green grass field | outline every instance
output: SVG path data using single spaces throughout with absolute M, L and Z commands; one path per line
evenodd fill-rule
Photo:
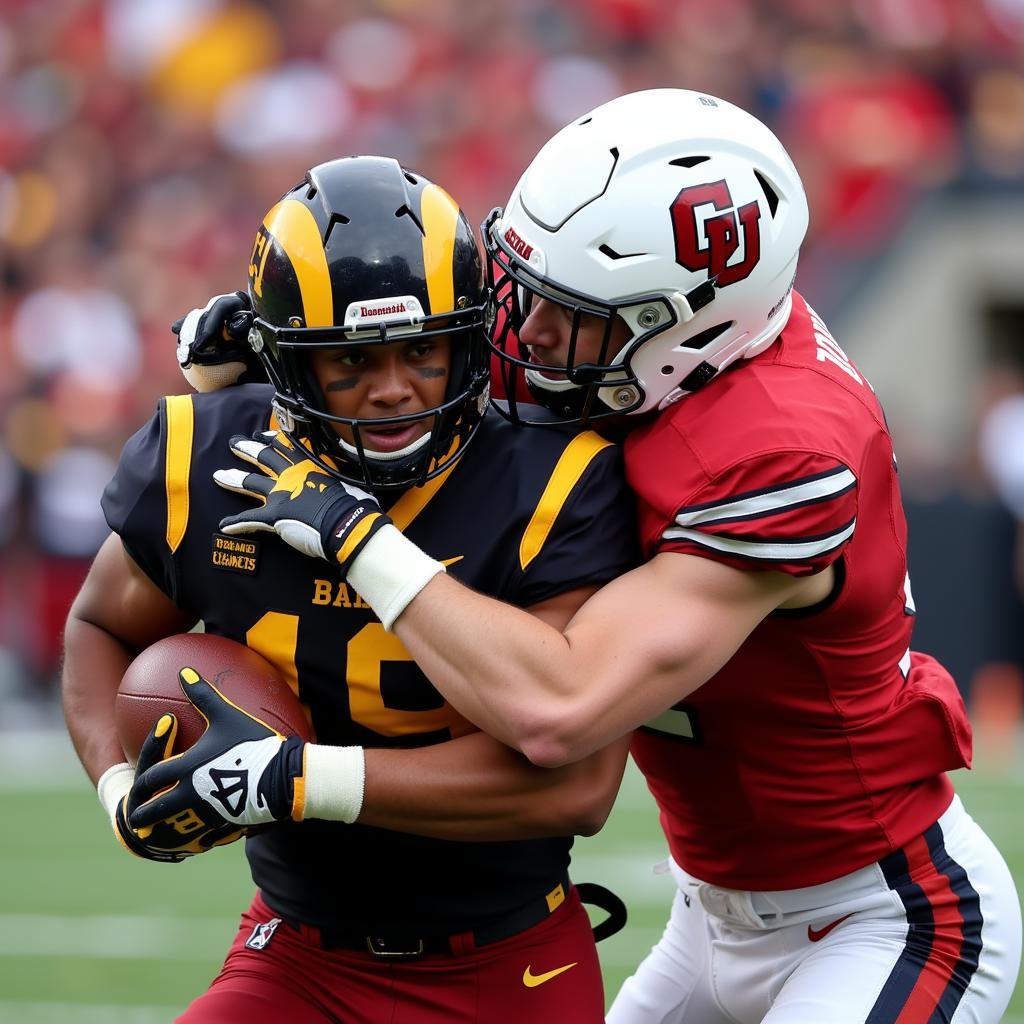
M 119 850 L 107 830 L 96 798 L 62 738 L 46 735 L 14 737 L 0 733 L 0 940 L 0 1024 L 162 1024 L 205 987 L 218 968 L 252 890 L 240 844 L 174 867 L 135 861 Z M 652 803 L 637 773 L 631 768 L 609 824 L 598 837 L 577 842 L 574 878 L 602 882 L 627 901 L 631 920 L 625 931 L 600 944 L 609 997 L 659 936 L 673 892 L 670 878 L 651 869 L 666 857 Z M 1024 772 L 1016 754 L 999 771 L 981 755 L 977 772 L 959 774 L 957 785 L 969 808 L 1001 848 L 1019 881 L 1024 881 Z M 1005 1024 L 1024 1024 L 1024 986 L 1019 986 Z

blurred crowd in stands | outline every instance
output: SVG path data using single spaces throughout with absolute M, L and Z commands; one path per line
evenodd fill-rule
M 535 149 L 565 121 L 620 92 L 659 85 L 695 88 L 731 99 L 765 118 L 785 140 L 805 180 L 812 211 L 810 249 L 829 238 L 871 258 L 893 234 L 893 212 L 905 194 L 966 180 L 1019 189 L 1024 178 L 1024 0 L 533 0 L 2 0 L 0 12 L 0 692 L 52 691 L 65 610 L 106 530 L 97 501 L 126 437 L 150 414 L 158 395 L 183 391 L 168 324 L 211 294 L 243 287 L 253 234 L 261 216 L 309 165 L 348 153 L 388 153 L 445 185 L 476 223 L 506 196 Z

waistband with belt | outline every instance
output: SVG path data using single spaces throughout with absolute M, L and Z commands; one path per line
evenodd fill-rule
M 563 905 L 572 888 L 566 874 L 546 895 L 536 898 L 492 923 L 459 933 L 443 935 L 418 934 L 414 932 L 391 930 L 369 932 L 359 929 L 326 927 L 322 928 L 282 916 L 281 921 L 300 934 L 305 940 L 326 950 L 343 949 L 367 952 L 381 959 L 412 959 L 431 954 L 447 954 L 464 955 L 476 949 L 514 936 L 538 924 Z
M 747 891 L 724 888 L 694 878 L 671 860 L 669 866 L 680 890 L 686 892 L 695 888 L 702 905 L 709 914 L 738 925 L 758 929 L 815 920 L 824 912 L 838 917 L 839 912 L 853 912 L 885 904 L 893 898 L 880 862 L 875 862 L 830 881 L 807 887 L 772 891 Z M 954 798 L 937 822 L 944 834 L 949 835 L 967 815 L 958 796 Z

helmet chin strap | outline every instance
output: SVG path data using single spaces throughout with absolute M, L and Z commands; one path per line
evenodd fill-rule
M 365 459 L 385 463 L 403 459 L 413 454 L 425 446 L 432 436 L 429 431 L 410 444 L 398 450 L 390 452 L 379 452 L 364 448 Z M 338 443 L 344 452 L 358 463 L 359 457 L 359 452 L 357 448 L 338 436 Z
M 547 376 L 538 370 L 528 369 L 524 371 L 525 379 L 535 386 L 550 392 L 561 392 L 582 387 L 564 377 L 556 379 Z
M 616 388 L 616 374 L 620 377 L 625 376 L 621 368 L 617 370 L 610 370 L 599 379 L 585 383 L 575 383 L 566 377 L 554 378 L 547 376 L 539 369 L 526 369 L 523 374 L 527 383 L 549 393 L 562 393 L 580 390 L 607 380 L 607 385 L 597 387 L 597 399 L 608 408 L 615 409 L 615 405 L 607 400 L 604 392 Z M 613 364 L 622 359 L 637 339 L 637 333 L 634 329 L 630 336 L 621 346 L 612 359 Z M 549 369 L 560 370 L 558 366 Z

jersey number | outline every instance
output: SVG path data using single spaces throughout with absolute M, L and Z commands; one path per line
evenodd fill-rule
M 453 737 L 469 731 L 468 723 L 447 703 L 437 708 L 413 711 L 389 707 L 385 702 L 381 687 L 383 664 L 387 662 L 409 662 L 413 660 L 398 638 L 385 630 L 380 622 L 366 624 L 348 643 L 345 652 L 345 681 L 348 691 L 350 714 L 353 721 L 383 736 L 394 737 L 449 729 Z M 276 667 L 293 691 L 298 695 L 299 688 L 296 652 L 298 641 L 299 615 L 268 611 L 246 634 L 246 643 Z

